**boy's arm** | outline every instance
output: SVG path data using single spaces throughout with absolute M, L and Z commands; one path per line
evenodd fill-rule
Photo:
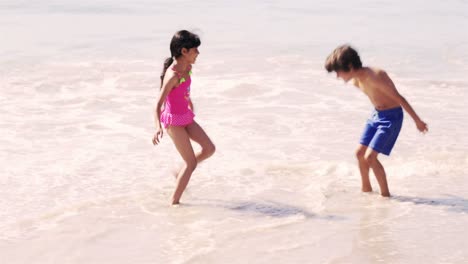
M 412 117 L 416 124 L 418 130 L 424 133 L 428 131 L 427 124 L 421 120 L 409 103 L 397 90 L 393 82 L 387 74 L 386 72 L 381 72 L 379 75 L 381 81 L 383 82 L 382 85 L 376 85 L 380 90 L 388 96 L 400 104 L 407 113 Z

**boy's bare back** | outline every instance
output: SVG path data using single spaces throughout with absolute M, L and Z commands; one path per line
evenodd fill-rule
M 394 84 L 385 71 L 377 68 L 364 67 L 359 70 L 359 72 L 353 79 L 353 84 L 365 93 L 369 98 L 372 103 L 376 109 L 381 110 L 389 109 L 394 108 L 400 106 L 400 104 L 397 97 L 399 96 Z
M 426 123 L 422 121 L 408 102 L 397 90 L 393 82 L 389 77 L 386 72 L 380 69 L 371 67 L 363 67 L 359 54 L 353 48 L 348 45 L 343 45 L 336 48 L 327 58 L 325 64 L 325 69 L 329 72 L 335 72 L 337 77 L 342 79 L 346 82 L 350 81 L 367 95 L 375 108 L 367 121 L 356 152 L 362 181 L 362 192 L 369 192 L 373 190 L 369 179 L 369 170 L 372 169 L 376 177 L 379 184 L 382 196 L 387 197 L 391 195 L 388 187 L 385 170 L 377 157 L 380 153 L 389 156 L 395 144 L 401 129 L 403 121 L 403 109 L 412 117 L 418 130 L 424 133 L 428 130 Z
M 378 110 L 383 110 L 395 108 L 400 106 L 412 117 L 415 122 L 417 129 L 422 132 L 427 132 L 428 128 L 426 123 L 422 121 L 408 102 L 397 90 L 393 82 L 389 77 L 386 72 L 380 69 L 371 67 L 363 67 L 359 55 L 353 48 L 348 45 L 342 45 L 334 50 L 327 58 L 325 63 L 325 67 L 328 72 L 336 72 L 337 78 L 341 78 L 346 82 L 352 80 L 354 85 L 363 91 L 367 95 L 374 106 Z

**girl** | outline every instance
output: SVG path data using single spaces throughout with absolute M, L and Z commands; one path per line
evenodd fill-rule
M 170 44 L 171 57 L 165 60 L 163 70 L 161 76 L 161 87 L 156 107 L 155 121 L 156 125 L 156 132 L 153 138 L 153 145 L 158 144 L 163 135 L 162 123 L 173 141 L 184 162 L 183 166 L 177 175 L 176 182 L 176 187 L 172 197 L 172 205 L 178 204 L 183 193 L 197 164 L 211 156 L 215 151 L 215 146 L 205 132 L 194 120 L 193 105 L 190 99 L 191 69 L 191 65 L 195 63 L 196 59 L 199 54 L 198 48 L 201 43 L 198 36 L 186 30 L 177 31 L 173 37 Z M 202 147 L 200 153 L 195 154 L 190 140 L 197 142 Z

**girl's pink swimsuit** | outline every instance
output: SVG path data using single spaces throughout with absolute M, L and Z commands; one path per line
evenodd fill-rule
M 193 121 L 195 116 L 193 112 L 189 107 L 190 95 L 191 74 L 191 70 L 189 70 L 189 75 L 187 81 L 185 78 L 181 78 L 180 74 L 176 72 L 179 77 L 180 81 L 178 86 L 173 88 L 169 93 L 166 99 L 163 110 L 160 117 L 161 122 L 166 129 L 169 125 L 174 126 L 185 126 L 191 124 Z M 171 70 L 175 71 L 174 69 Z

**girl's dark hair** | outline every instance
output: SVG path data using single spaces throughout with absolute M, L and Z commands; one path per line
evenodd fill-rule
M 186 30 L 181 30 L 176 32 L 171 41 L 170 46 L 171 57 L 167 58 L 164 63 L 163 68 L 161 75 L 161 86 L 162 88 L 164 78 L 166 71 L 173 62 L 175 58 L 181 57 L 183 48 L 188 49 L 195 48 L 200 46 L 201 42 L 198 35 L 192 33 Z
M 335 49 L 327 58 L 325 64 L 325 69 L 329 72 L 336 71 L 334 72 L 341 71 L 348 72 L 352 69 L 356 70 L 362 68 L 362 63 L 358 54 L 355 49 L 348 45 L 342 45 Z

